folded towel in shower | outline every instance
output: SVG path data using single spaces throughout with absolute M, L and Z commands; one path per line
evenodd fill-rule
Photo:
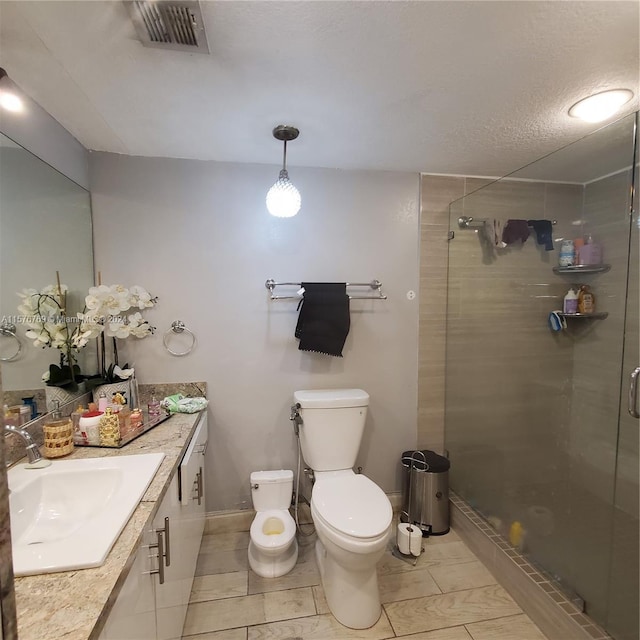
M 307 283 L 303 282 L 301 286 L 304 290 L 299 316 L 294 336 L 300 340 L 299 350 L 318 352 L 342 358 L 342 350 L 350 328 L 349 301 L 345 283 Z
M 552 234 L 552 222 L 548 220 L 527 220 L 528 225 L 532 227 L 536 236 L 537 243 L 544 246 L 546 251 L 552 251 L 554 248 Z
M 525 243 L 530 234 L 528 225 L 526 220 L 513 220 L 509 219 L 504 228 L 502 236 L 502 241 L 507 245 L 514 244 L 519 241 Z

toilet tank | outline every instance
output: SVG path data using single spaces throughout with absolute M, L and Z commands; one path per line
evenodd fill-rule
M 287 510 L 291 504 L 293 488 L 293 470 L 278 470 L 276 471 L 262 471 L 252 472 L 250 476 L 252 500 L 255 511 L 280 510 Z
M 330 390 L 303 390 L 294 392 L 294 402 L 300 405 L 299 412 L 303 422 L 300 428 L 300 444 L 305 461 L 314 471 L 326 471 L 350 469 L 354 466 L 362 438 L 369 401 L 368 393 L 360 389 L 334 389 Z

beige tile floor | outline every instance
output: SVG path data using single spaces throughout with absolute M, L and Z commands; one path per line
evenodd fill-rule
M 330 613 L 325 600 L 313 551 L 315 536 L 299 539 L 300 546 L 298 563 L 288 575 L 274 579 L 259 578 L 249 569 L 247 557 L 248 532 L 209 534 L 203 538 L 183 634 L 183 640 L 380 640 L 399 637 L 409 640 L 545 640 L 547 639 L 453 531 L 446 536 L 424 539 L 424 551 L 415 567 L 391 555 L 391 544 L 378 566 L 379 581 L 383 612 L 378 622 L 369 629 L 357 631 L 341 626 Z

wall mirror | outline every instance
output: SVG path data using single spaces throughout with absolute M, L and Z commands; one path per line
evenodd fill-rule
M 83 310 L 85 297 L 94 280 L 91 207 L 89 192 L 55 169 L 4 135 L 0 133 L 0 322 L 5 328 L 0 331 L 0 353 L 2 372 L 3 404 L 9 406 L 21 404 L 24 397 L 35 397 L 39 414 L 46 413 L 44 374 L 51 364 L 59 364 L 60 352 L 55 348 L 37 348 L 25 334 L 29 329 L 22 320 L 18 308 L 21 300 L 17 294 L 25 289 L 41 290 L 50 285 L 55 285 L 58 271 L 61 283 L 68 286 L 67 308 L 69 316 Z M 94 340 L 77 355 L 83 373 L 96 373 Z M 15 337 L 6 329 L 7 324 L 15 327 Z

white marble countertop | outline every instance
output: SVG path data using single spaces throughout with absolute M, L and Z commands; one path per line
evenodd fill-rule
M 98 637 L 111 608 L 126 577 L 147 522 L 154 514 L 157 506 L 163 497 L 194 431 L 200 414 L 175 414 L 170 418 L 120 449 L 88 447 L 78 447 L 65 459 L 98 457 L 163 452 L 165 457 L 134 513 L 113 546 L 104 564 L 95 568 L 15 578 L 15 585 L 19 640 L 86 640 Z

